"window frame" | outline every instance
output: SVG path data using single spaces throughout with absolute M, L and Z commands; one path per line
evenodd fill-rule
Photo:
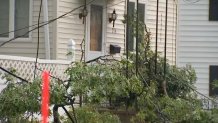
M 218 73 L 218 65 L 210 65 L 209 68 L 209 96 L 218 96 L 218 88 L 214 89 L 213 88 L 212 83 L 215 79 L 216 80 L 216 76 L 214 79 L 214 75 L 213 74 L 215 73 L 210 73 L 214 70 L 217 70 L 217 74 Z M 218 78 L 218 74 L 217 76 L 217 80 Z
M 90 27 L 89 32 L 89 37 L 90 35 L 89 41 L 90 45 L 89 43 L 89 50 L 92 52 L 102 52 L 103 48 L 104 36 L 103 38 L 104 34 L 103 35 L 104 31 L 104 24 L 103 26 L 104 22 L 104 6 L 102 5 L 95 4 L 91 4 L 90 7 L 90 16 L 89 20 L 90 22 L 89 27 L 90 25 L 89 29 Z M 102 11 L 101 26 L 101 45 L 99 45 L 100 47 L 99 51 L 98 49 L 96 50 L 92 50 L 91 43 L 92 43 L 91 40 L 91 32 L 92 34 L 91 29 L 91 24 L 92 20 L 91 22 L 92 15 L 91 17 L 92 12 L 92 8 L 93 6 L 102 7 Z
M 211 21 L 218 21 L 218 11 L 217 13 L 217 18 L 215 18 L 210 14 L 212 13 L 211 6 L 211 1 L 213 0 L 209 0 L 209 4 L 208 7 L 209 5 L 209 10 L 208 15 L 209 13 L 208 20 Z M 216 9 L 218 10 L 218 8 Z
M 95 0 L 94 2 L 87 6 L 87 10 L 89 11 L 87 16 L 86 18 L 87 20 L 84 26 L 85 26 L 85 30 L 86 34 L 85 39 L 86 39 L 85 54 L 85 60 L 90 60 L 94 58 L 95 57 L 97 58 L 98 57 L 106 54 L 107 52 L 106 48 L 107 42 L 107 29 L 109 21 L 108 23 L 107 19 L 108 21 L 108 10 L 104 8 L 107 8 L 107 2 L 104 0 Z M 96 5 L 103 6 L 103 16 L 102 21 L 103 19 L 102 32 L 102 50 L 100 51 L 91 51 L 90 48 L 90 15 L 91 5 Z
M 86 25 L 86 35 L 87 33 L 86 38 L 87 42 L 86 51 L 95 53 L 96 52 L 96 53 L 99 52 L 105 53 L 105 48 L 107 36 L 107 22 L 104 20 L 108 20 L 107 15 L 107 9 L 105 9 L 106 7 L 106 2 L 105 2 L 101 0 L 97 0 L 93 3 L 92 3 L 88 6 L 87 7 L 88 11 L 92 11 L 91 10 L 91 5 L 95 5 L 102 6 L 103 8 L 103 14 L 102 23 L 103 21 L 102 25 L 103 23 L 102 28 L 102 47 L 101 51 L 92 51 L 90 49 L 90 30 L 91 32 L 90 27 L 90 12 L 88 14 L 86 23 L 85 27 Z
M 147 13 L 146 9 L 147 7 L 147 3 L 145 2 L 140 2 L 139 0 L 139 4 L 143 4 L 145 8 L 144 15 L 144 23 L 148 22 L 147 21 L 147 15 L 146 17 Z M 136 39 L 133 35 L 133 50 L 129 50 L 130 48 L 129 46 L 129 49 L 126 49 L 130 52 L 136 52 Z M 134 12 L 137 8 L 137 4 L 134 0 L 130 0 L 129 3 L 134 3 L 135 7 L 134 5 Z M 126 35 L 128 32 L 128 25 L 127 23 L 126 30 Z M 128 9 L 126 6 L 126 11 Z M 133 31 L 134 31 L 134 30 L 133 29 Z M 127 45 L 127 44 L 126 43 L 126 45 Z
M 15 30 L 15 0 L 9 0 L 9 32 Z M 33 25 L 32 24 L 32 15 L 33 5 L 33 1 L 31 0 L 29 0 L 29 26 Z M 32 32 L 30 32 L 28 37 L 26 38 L 18 38 L 13 41 L 14 42 L 18 41 L 21 42 L 31 41 L 32 37 Z M 10 32 L 8 37 L 0 37 L 0 42 L 8 41 L 9 40 L 14 38 L 14 32 Z M 33 29 L 31 28 L 33 27 L 29 27 L 29 30 Z

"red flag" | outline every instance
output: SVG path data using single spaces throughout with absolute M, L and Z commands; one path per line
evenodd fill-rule
M 42 119 L 42 123 L 48 123 L 49 107 L 49 103 L 50 95 L 49 91 L 50 87 L 49 82 L 50 81 L 49 78 L 49 72 L 45 71 L 43 71 L 42 76 L 43 83 L 42 84 L 42 100 L 41 109 Z

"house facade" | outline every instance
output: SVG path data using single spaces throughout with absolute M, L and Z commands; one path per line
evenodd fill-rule
M 51 59 L 66 60 L 69 49 L 69 42 L 73 40 L 75 47 L 75 60 L 80 60 L 83 50 L 83 53 L 85 60 L 93 59 L 98 56 L 110 54 L 110 45 L 116 45 L 121 47 L 121 53 L 114 56 L 121 57 L 125 50 L 127 29 L 128 29 L 127 25 L 123 23 L 124 17 L 127 11 L 127 5 L 126 0 L 72 0 L 43 0 L 42 11 L 40 21 L 42 24 L 50 20 L 58 17 L 86 3 L 87 16 L 84 18 L 79 17 L 85 7 L 80 7 L 71 13 L 41 28 L 40 27 L 39 58 L 46 59 Z M 5 55 L 10 55 L 32 57 L 36 57 L 38 35 L 37 30 L 31 32 L 24 35 L 27 31 L 36 28 L 37 26 L 40 4 L 40 0 L 0 0 L 0 43 L 4 42 L 22 35 L 21 37 L 6 44 L 0 48 L 0 54 Z M 177 16 L 176 18 L 177 10 L 177 4 L 175 0 L 169 0 L 168 15 L 167 57 L 171 64 L 175 64 L 176 52 L 176 38 Z M 153 49 L 155 45 L 156 21 L 156 0 L 139 0 L 139 9 L 141 13 L 140 19 L 145 22 L 145 23 L 151 33 L 151 45 Z M 165 0 L 160 0 L 159 7 L 158 40 L 158 51 L 163 53 L 164 49 L 165 11 Z M 117 18 L 114 25 L 108 21 L 113 10 L 116 10 Z M 130 10 L 136 10 L 136 0 L 130 0 Z M 133 50 L 134 48 L 134 38 L 133 40 Z M 4 33 L 9 32 L 11 33 Z
M 177 66 L 185 66 L 186 64 L 190 64 L 195 68 L 197 76 L 197 81 L 196 86 L 199 91 L 204 94 L 214 96 L 212 95 L 217 94 L 217 91 L 212 89 L 212 84 L 211 84 L 214 80 L 218 79 L 218 26 L 218 0 L 180 0 L 178 6 L 179 4 L 179 13 L 178 32 L 177 55 Z

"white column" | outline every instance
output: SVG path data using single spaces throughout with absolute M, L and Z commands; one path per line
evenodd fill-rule
M 44 31 L 45 45 L 45 51 L 46 59 L 50 59 L 50 46 L 49 31 L 49 24 L 48 24 L 44 26 Z M 43 20 L 46 24 L 48 21 L 48 5 L 47 0 L 43 0 Z

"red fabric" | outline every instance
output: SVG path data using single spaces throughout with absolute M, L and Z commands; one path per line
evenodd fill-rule
M 49 91 L 50 87 L 49 83 L 50 79 L 49 81 L 50 78 L 49 77 L 49 72 L 45 71 L 44 71 L 42 75 L 43 84 L 42 85 L 42 100 L 41 109 L 42 119 L 42 123 L 48 123 L 49 107 L 49 103 L 50 95 Z

